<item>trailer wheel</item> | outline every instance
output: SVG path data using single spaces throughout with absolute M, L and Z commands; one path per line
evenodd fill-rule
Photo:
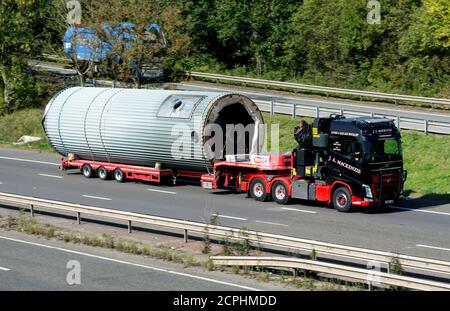
M 348 212 L 350 211 L 352 206 L 351 195 L 349 189 L 346 187 L 339 187 L 333 192 L 333 196 L 332 200 L 334 208 L 340 212 Z
M 102 166 L 100 167 L 99 167 L 97 171 L 98 175 L 101 180 L 105 180 L 109 179 L 109 174 L 106 168 Z
M 94 172 L 91 166 L 92 165 L 86 164 L 85 163 L 82 167 L 81 171 L 84 177 L 85 176 L 86 178 L 90 178 L 94 177 Z
M 265 183 L 262 179 L 258 178 L 256 178 L 251 182 L 250 189 L 250 193 L 253 199 L 257 201 L 265 201 L 267 197 L 267 191 Z
M 273 184 L 271 193 L 273 200 L 277 203 L 282 205 L 286 204 L 289 200 L 289 195 L 288 188 L 284 182 L 282 181 L 277 181 Z
M 125 181 L 125 176 L 123 171 L 119 168 L 118 168 L 114 170 L 114 178 L 117 182 L 121 183 Z

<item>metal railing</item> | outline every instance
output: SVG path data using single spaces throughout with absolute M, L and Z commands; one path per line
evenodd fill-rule
M 199 72 L 190 71 L 192 72 L 186 72 L 187 77 L 212 79 L 218 81 L 231 81 L 241 83 L 246 83 L 258 85 L 280 87 L 302 90 L 321 92 L 327 94 L 349 95 L 364 98 L 372 98 L 397 101 L 405 101 L 438 105 L 449 106 L 450 104 L 450 99 L 415 96 L 396 94 L 347 89 L 310 85 L 296 83 L 276 81 L 243 77 L 225 75 Z M 72 62 L 69 58 L 56 55 L 42 54 L 43 58 L 65 64 L 69 64 Z
M 426 280 L 371 270 L 368 273 L 368 270 L 359 268 L 344 266 L 336 264 L 320 262 L 309 260 L 293 258 L 275 257 L 238 256 L 211 256 L 210 258 L 214 265 L 241 266 L 250 266 L 267 267 L 284 268 L 299 269 L 328 274 L 345 278 L 355 279 L 360 281 L 367 282 L 370 288 L 373 286 L 386 285 L 426 291 L 450 291 L 450 284 Z
M 381 113 L 367 112 L 367 110 L 359 109 L 357 107 L 349 109 L 343 109 L 339 107 L 333 108 L 325 108 L 313 105 L 294 103 L 284 103 L 272 101 L 254 100 L 260 110 L 265 112 L 269 112 L 272 114 L 282 114 L 289 115 L 293 118 L 298 116 L 313 117 L 327 117 L 331 114 L 341 114 L 350 117 L 359 117 L 363 116 L 380 117 L 388 118 L 394 120 L 398 128 L 403 129 L 415 130 L 422 131 L 426 134 L 430 133 L 445 134 L 450 134 L 450 123 L 429 120 L 425 118 L 415 118 L 410 116 L 405 117 L 391 113 Z
M 374 261 L 385 264 L 389 272 L 390 262 L 395 258 L 403 268 L 426 274 L 450 275 L 450 262 L 405 255 L 382 251 L 366 249 L 329 243 L 249 230 L 235 228 L 183 220 L 122 211 L 90 206 L 43 199 L 7 193 L 0 193 L 0 201 L 10 206 L 23 207 L 30 210 L 33 217 L 37 207 L 47 208 L 76 214 L 78 224 L 80 223 L 82 215 L 97 216 L 127 222 L 129 232 L 132 232 L 132 222 L 183 231 L 185 243 L 187 241 L 189 232 L 204 234 L 206 232 L 211 236 L 240 240 L 246 240 L 254 244 L 278 248 L 290 252 L 297 251 L 314 252 L 320 256 L 331 256 L 346 260 L 350 259 L 349 263 L 353 265 L 355 260 L 363 262 Z
M 202 78 L 211 79 L 219 81 L 231 81 L 241 83 L 246 83 L 258 85 L 288 88 L 320 92 L 328 94 L 332 93 L 333 94 L 348 95 L 369 98 L 373 98 L 398 101 L 404 101 L 442 105 L 450 106 L 450 99 L 425 97 L 414 96 L 394 94 L 375 92 L 356 90 L 336 88 L 301 84 L 295 83 L 275 81 L 242 77 L 208 73 L 196 72 L 187 72 L 188 76 L 195 78 Z

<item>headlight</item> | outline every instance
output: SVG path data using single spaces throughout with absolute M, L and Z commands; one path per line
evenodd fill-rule
M 372 192 L 370 186 L 366 185 L 364 185 L 362 186 L 365 191 L 365 196 L 368 198 L 373 198 Z

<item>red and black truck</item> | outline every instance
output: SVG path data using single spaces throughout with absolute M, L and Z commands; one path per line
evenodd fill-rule
M 354 206 L 368 206 L 381 207 L 398 202 L 401 198 L 407 173 L 403 168 L 403 163 L 400 133 L 392 120 L 381 118 L 356 118 L 348 119 L 338 115 L 333 115 L 328 118 L 315 118 L 310 133 L 306 132 L 306 136 L 292 152 L 280 154 L 229 156 L 227 160 L 214 163 L 212 174 L 204 174 L 201 179 L 202 187 L 208 189 L 233 189 L 243 192 L 248 192 L 251 197 L 258 201 L 271 199 L 280 204 L 286 204 L 291 198 L 328 203 L 341 212 L 348 212 Z

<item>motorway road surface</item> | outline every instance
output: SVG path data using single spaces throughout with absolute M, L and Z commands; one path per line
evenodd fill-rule
M 209 272 L 195 268 L 188 268 L 184 269 L 179 265 L 150 258 L 116 252 L 111 250 L 64 243 L 60 241 L 47 240 L 14 232 L 0 231 L 0 291 L 11 290 L 44 290 L 48 291 L 61 290 L 123 290 L 182 291 L 186 290 L 197 291 L 283 290 L 288 289 L 280 284 L 264 283 L 232 274 L 217 272 Z M 73 270 L 79 262 L 79 285 Z
M 214 213 L 219 212 L 219 224 L 241 228 L 245 227 L 250 229 L 346 245 L 401 253 L 450 261 L 450 202 L 437 202 L 414 199 L 408 200 L 401 206 L 392 207 L 385 213 L 362 210 L 351 213 L 341 213 L 329 208 L 297 202 L 284 206 L 271 202 L 257 202 L 243 194 L 233 194 L 222 191 L 209 192 L 194 184 L 187 183 L 172 187 L 132 182 L 120 184 L 112 180 L 86 179 L 78 171 L 62 172 L 57 169 L 60 155 L 9 149 L 0 149 L 0 192 L 5 192 L 134 212 L 197 221 L 205 221 Z

